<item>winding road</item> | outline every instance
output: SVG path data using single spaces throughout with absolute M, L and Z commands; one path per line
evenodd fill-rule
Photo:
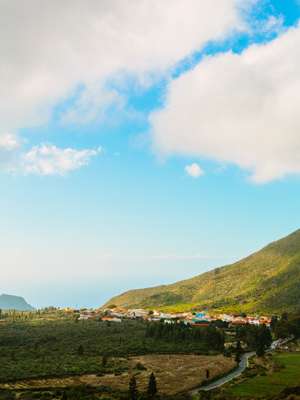
M 241 375 L 248 366 L 250 357 L 251 358 L 257 353 L 253 352 L 247 352 L 242 355 L 238 367 L 228 374 L 218 379 L 213 382 L 206 385 L 202 385 L 197 388 L 189 392 L 192 395 L 198 394 L 199 391 L 209 391 L 215 389 L 236 378 Z M 267 352 L 271 352 L 275 350 L 280 346 L 289 342 L 295 338 L 292 334 L 290 337 L 284 339 L 280 339 L 273 342 Z
M 198 388 L 194 389 L 189 393 L 192 395 L 197 394 L 200 390 L 203 391 L 209 391 L 217 388 L 232 380 L 241 375 L 248 366 L 249 360 L 249 359 L 255 355 L 255 352 L 247 352 L 242 355 L 238 367 L 228 374 L 218 379 L 213 382 L 206 385 L 202 385 Z

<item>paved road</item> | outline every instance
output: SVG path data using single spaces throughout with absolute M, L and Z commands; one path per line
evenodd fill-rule
M 234 371 L 219 379 L 209 384 L 201 386 L 195 389 L 190 392 L 191 395 L 196 394 L 201 390 L 205 391 L 209 391 L 217 388 L 232 380 L 237 377 L 241 375 L 248 366 L 249 359 L 256 354 L 254 352 L 247 352 L 242 355 L 241 360 L 238 367 Z M 267 352 L 270 352 L 275 350 L 282 345 L 285 344 L 294 339 L 293 335 L 285 339 L 280 339 L 273 342 Z
M 249 353 L 245 353 L 241 356 L 241 360 L 238 367 L 236 369 L 225 376 L 215 381 L 204 386 L 201 386 L 194 390 L 189 393 L 192 395 L 196 394 L 200 391 L 198 390 L 209 391 L 215 389 L 221 386 L 235 378 L 241 375 L 248 366 L 249 358 L 250 358 L 255 355 L 255 352 L 247 352 Z

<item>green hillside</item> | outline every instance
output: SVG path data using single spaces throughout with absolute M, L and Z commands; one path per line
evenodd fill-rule
M 169 310 L 189 310 L 195 308 L 206 308 L 226 311 L 279 313 L 285 311 L 294 311 L 300 309 L 300 230 L 297 231 L 286 237 L 270 244 L 261 250 L 233 264 L 218 268 L 190 279 L 167 285 L 144 289 L 132 290 L 115 297 L 104 305 L 108 306 L 112 304 L 128 307 L 159 308 Z
M 24 298 L 22 297 L 4 294 L 3 294 L 1 295 L 0 296 L 0 309 L 3 310 L 9 310 L 26 311 L 30 311 L 34 310 L 34 308 L 26 302 Z

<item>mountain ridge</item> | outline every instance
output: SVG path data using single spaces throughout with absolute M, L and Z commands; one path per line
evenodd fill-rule
M 32 311 L 35 309 L 29 304 L 28 304 L 24 298 L 20 296 L 11 295 L 5 294 L 1 294 L 0 297 L 0 309 L 2 310 L 6 310 L 27 311 Z
M 106 303 L 104 307 L 114 304 L 118 306 L 128 307 L 158 308 L 168 310 L 176 310 L 181 311 L 196 308 L 207 308 L 213 310 L 237 312 L 257 312 L 276 313 L 286 311 L 297 311 L 300 307 L 300 228 L 289 235 L 273 242 L 261 249 L 234 263 L 213 269 L 197 276 L 167 285 L 161 285 L 150 288 L 130 290 L 114 297 Z

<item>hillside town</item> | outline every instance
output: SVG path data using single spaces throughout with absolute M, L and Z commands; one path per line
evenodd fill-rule
M 243 315 L 227 314 L 211 314 L 206 311 L 172 313 L 168 313 L 156 310 L 148 310 L 140 308 L 136 309 L 126 309 L 122 307 L 113 307 L 115 308 L 99 309 L 85 309 L 79 311 L 79 320 L 100 319 L 107 322 L 120 323 L 126 319 L 141 319 L 150 322 L 155 322 L 162 321 L 165 323 L 170 324 L 180 322 L 194 326 L 209 326 L 212 322 L 221 321 L 228 324 L 230 326 L 249 325 L 263 325 L 270 326 L 271 318 L 267 316 L 257 315 L 253 316 L 242 314 Z M 65 309 L 66 312 L 73 312 L 76 310 L 70 309 Z

